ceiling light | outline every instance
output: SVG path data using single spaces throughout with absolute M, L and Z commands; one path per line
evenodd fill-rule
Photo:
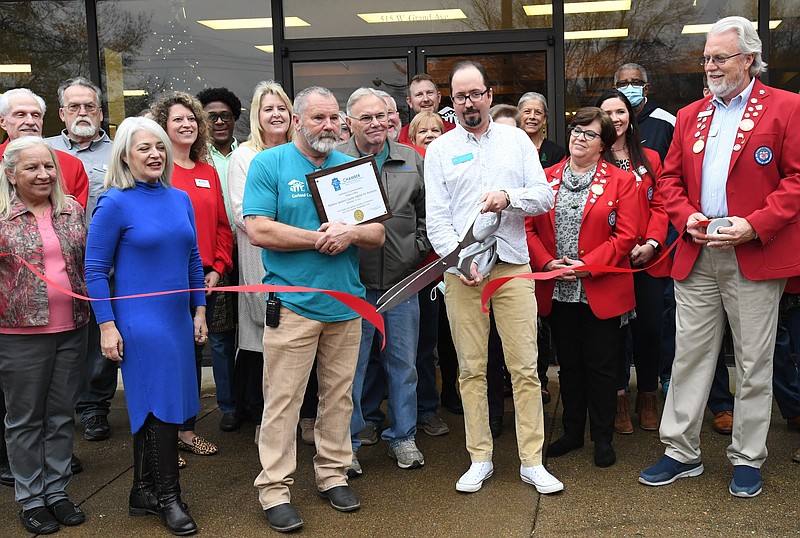
M 126 97 L 138 97 L 147 96 L 148 92 L 146 90 L 138 89 L 129 90 L 131 89 L 127 90 L 123 90 L 123 96 Z
M 392 12 L 370 13 L 360 13 L 356 15 L 368 23 L 389 23 L 412 22 L 433 22 L 446 21 L 460 19 L 466 19 L 467 17 L 461 9 L 445 9 L 443 10 L 396 11 Z
M 708 33 L 713 25 L 712 22 L 708 24 L 703 24 L 685 25 L 682 30 L 681 34 L 704 34 Z M 777 20 L 769 20 L 769 29 L 773 30 L 782 23 L 782 18 Z M 756 30 L 757 28 L 757 21 L 751 21 L 751 23 Z
M 261 29 L 268 28 L 272 28 L 272 18 L 246 18 L 242 19 L 232 19 L 200 20 L 196 22 L 215 30 Z M 310 26 L 310 23 L 298 17 L 285 17 L 285 27 L 299 27 Z
M 602 0 L 604 1 L 584 2 L 569 2 L 564 4 L 564 14 L 588 13 L 618 11 L 629 11 L 631 7 L 631 0 Z M 541 5 L 522 5 L 527 16 L 552 16 L 552 4 L 543 4 Z
M 269 54 L 273 54 L 274 52 L 274 45 L 257 45 L 254 47 L 260 50 Z
M 31 73 L 31 64 L 0 64 L 0 73 Z
M 597 39 L 620 38 L 628 37 L 628 28 L 617 28 L 615 29 L 589 30 L 585 31 L 564 31 L 564 38 L 566 40 Z

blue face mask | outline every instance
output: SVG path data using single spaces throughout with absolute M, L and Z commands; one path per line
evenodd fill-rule
M 644 86 L 634 86 L 629 84 L 629 85 L 617 89 L 629 100 L 630 104 L 634 107 L 638 106 L 644 99 L 643 92 Z

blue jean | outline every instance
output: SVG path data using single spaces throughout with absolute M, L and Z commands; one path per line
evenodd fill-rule
M 383 357 L 381 349 L 381 338 L 378 332 L 374 330 L 374 334 L 371 342 L 372 350 L 369 357 L 363 382 L 360 404 L 364 421 L 373 423 L 380 426 L 385 422 L 386 417 L 381 408 L 382 402 L 386 393 L 386 385 L 385 372 L 382 363 Z
M 419 330 L 419 303 L 416 295 L 381 315 L 384 321 L 386 334 L 386 345 L 381 356 L 387 382 L 389 399 L 388 404 L 389 426 L 381 435 L 393 447 L 404 441 L 415 438 L 417 419 L 417 382 L 416 359 Z M 362 320 L 362 334 L 357 367 L 353 387 L 353 412 L 351 420 L 351 435 L 353 450 L 357 450 L 361 444 L 358 433 L 366 426 L 361 407 L 361 399 L 367 367 L 370 357 L 373 353 L 373 340 L 376 330 L 369 322 Z M 374 305 L 382 292 L 378 290 L 367 290 L 366 300 Z
M 236 351 L 235 342 L 235 328 L 228 331 L 210 333 L 210 339 L 212 367 L 216 388 L 216 397 L 218 406 L 223 414 L 231 414 L 236 412 L 237 408 L 233 385 L 234 379 L 235 355 Z
M 420 317 L 416 365 L 418 379 L 417 386 L 417 419 L 420 420 L 427 416 L 435 414 L 439 403 L 439 394 L 437 388 L 435 357 L 433 353 L 437 343 L 438 335 L 438 325 L 439 307 L 438 298 L 431 299 L 431 293 L 437 282 L 433 282 L 421 290 L 418 294 Z
M 100 345 L 100 330 L 92 310 L 91 319 L 88 328 L 88 344 L 82 378 L 82 383 L 75 407 L 75 411 L 83 423 L 93 416 L 108 416 L 110 407 L 110 401 L 115 395 L 118 377 L 118 364 L 102 356 Z
M 797 361 L 800 356 L 800 308 L 794 308 L 787 311 L 782 311 L 779 320 L 774 357 L 774 367 L 773 384 L 774 396 L 779 408 L 782 418 L 788 419 L 800 416 L 800 372 Z M 796 357 L 791 357 L 793 348 Z

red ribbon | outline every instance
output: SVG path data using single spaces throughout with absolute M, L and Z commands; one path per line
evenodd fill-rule
M 375 326 L 381 334 L 385 345 L 385 329 L 382 316 L 378 314 L 374 306 L 362 299 L 347 293 L 338 291 L 298 286 L 283 286 L 263 284 L 256 285 L 234 286 L 224 286 L 212 288 L 214 291 L 237 292 L 321 292 L 339 301 Z M 200 291 L 207 292 L 206 288 L 196 289 L 170 290 L 157 292 L 145 293 L 107 298 L 92 298 L 83 296 L 61 286 L 50 280 L 24 259 L 14 254 L 6 253 L 0 253 L 0 258 L 13 256 L 19 260 L 49 286 L 75 299 L 90 301 L 97 301 L 131 299 Z
M 494 279 L 486 284 L 481 294 L 481 306 L 483 312 L 490 312 L 486 305 L 490 299 L 502 285 L 511 280 L 517 278 L 521 278 L 535 280 L 548 280 L 570 271 L 577 270 L 587 272 L 600 274 L 607 273 L 635 273 L 647 270 L 657 265 L 666 259 L 677 246 L 678 239 L 658 259 L 657 261 L 645 267 L 637 269 L 625 268 L 602 265 L 585 265 L 577 267 L 559 269 L 552 271 L 535 272 Z

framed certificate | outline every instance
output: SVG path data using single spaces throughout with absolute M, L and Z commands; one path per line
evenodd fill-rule
M 352 225 L 383 221 L 391 218 L 392 214 L 385 191 L 380 180 L 377 165 L 373 156 L 368 156 L 344 164 L 322 170 L 306 175 L 310 191 L 321 222 L 340 221 Z

